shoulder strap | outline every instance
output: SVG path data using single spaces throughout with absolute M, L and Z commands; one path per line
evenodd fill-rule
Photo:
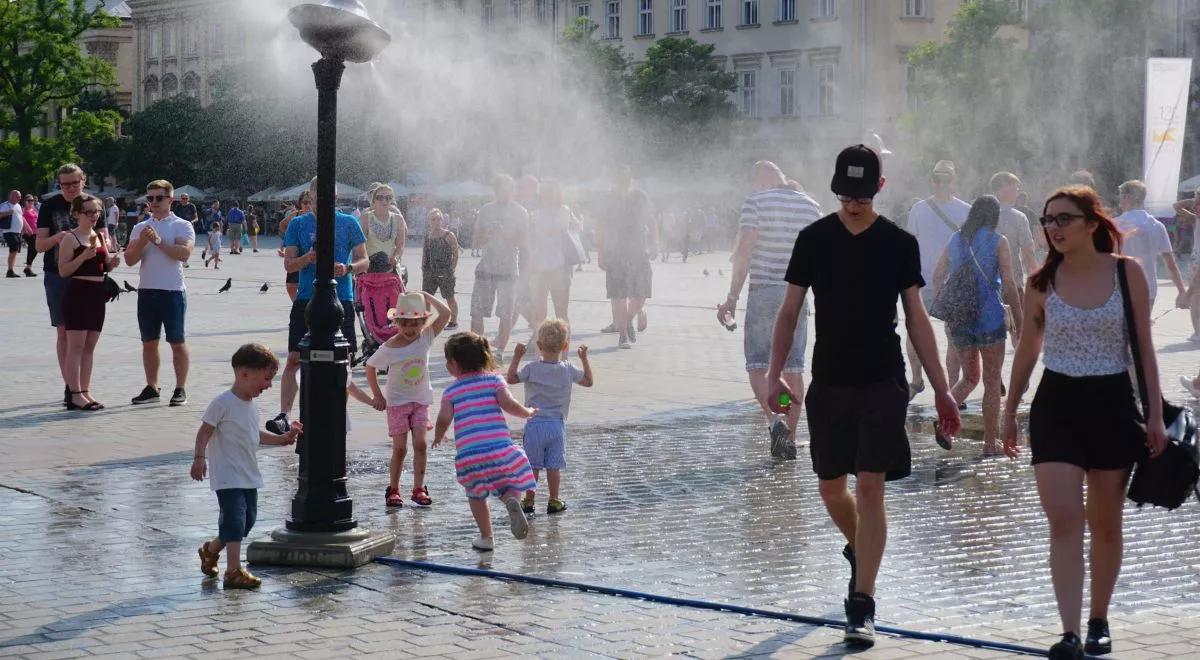
M 1149 407 L 1148 396 L 1145 383 L 1143 367 L 1134 314 L 1130 297 L 1130 291 L 1126 271 L 1126 260 L 1118 257 L 1117 268 L 1118 280 L 1121 291 L 1124 315 L 1137 381 L 1138 391 L 1142 404 L 1144 414 L 1149 417 Z
M 925 200 L 927 204 L 947 227 L 953 232 L 958 232 L 960 228 L 953 223 L 942 210 L 938 205 L 934 197 L 930 197 Z

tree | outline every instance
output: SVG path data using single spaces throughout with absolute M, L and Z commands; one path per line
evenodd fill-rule
M 599 99 L 609 111 L 619 113 L 624 109 L 626 79 L 630 65 L 629 57 L 617 46 L 600 42 L 592 34 L 599 28 L 586 17 L 578 17 L 573 23 L 564 28 L 561 43 L 565 66 L 563 70 L 572 74 L 566 78 L 578 90 Z
M 124 133 L 127 137 L 126 154 L 117 168 L 117 177 L 132 186 L 139 187 L 152 180 L 164 178 L 180 185 L 192 182 L 199 171 L 197 164 L 206 135 L 211 135 L 211 127 L 208 122 L 209 115 L 196 99 L 183 95 L 159 101 L 131 116 L 124 126 Z
M 725 71 L 721 63 L 713 57 L 714 45 L 700 43 L 690 38 L 667 37 L 657 41 L 647 49 L 644 60 L 636 65 L 626 84 L 626 92 L 632 110 L 660 142 L 681 147 L 696 146 L 724 134 L 734 113 L 734 107 L 728 96 L 736 89 L 735 75 Z
M 34 135 L 35 130 L 46 126 L 47 109 L 71 107 L 82 92 L 92 86 L 110 84 L 113 79 L 113 68 L 101 58 L 83 55 L 78 40 L 87 30 L 119 25 L 119 20 L 104 13 L 102 4 L 92 11 L 83 0 L 9 0 L 0 4 L 0 102 L 0 126 L 15 135 L 0 145 L 0 154 L 4 163 L 0 171 L 23 189 L 33 189 L 51 176 L 63 157 L 71 154 L 70 146 L 55 138 L 43 138 Z

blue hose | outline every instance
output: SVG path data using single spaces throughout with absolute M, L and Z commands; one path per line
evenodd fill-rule
M 540 586 L 568 589 L 684 607 L 718 611 L 840 629 L 844 628 L 844 621 L 714 602 L 660 595 L 619 588 L 483 569 L 385 557 L 378 557 L 375 562 L 401 568 L 448 574 L 479 577 L 525 583 Z M 1047 651 L 1030 647 L 947 634 L 916 631 L 888 626 L 876 625 L 876 631 L 883 633 L 911 639 L 944 643 L 1044 657 Z

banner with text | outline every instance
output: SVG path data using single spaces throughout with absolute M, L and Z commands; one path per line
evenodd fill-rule
M 1191 58 L 1149 58 L 1147 62 L 1144 147 L 1143 154 L 1143 180 L 1147 187 L 1146 209 L 1155 216 L 1174 216 L 1172 205 L 1178 198 L 1185 127 L 1191 78 Z

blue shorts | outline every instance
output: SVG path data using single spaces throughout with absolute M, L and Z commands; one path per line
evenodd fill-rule
M 747 370 L 767 370 L 769 367 L 775 322 L 789 286 L 769 285 L 751 285 L 748 292 L 744 317 L 744 353 Z M 806 302 L 799 316 L 793 338 L 793 344 L 783 370 L 784 373 L 803 373 L 805 365 L 805 354 L 807 338 L 808 306 Z
M 62 278 L 56 271 L 45 270 L 43 280 L 46 300 L 52 327 L 61 327 L 65 325 L 63 317 L 63 300 L 68 280 Z
M 142 342 L 159 341 L 161 332 L 165 331 L 166 341 L 171 344 L 182 344 L 185 340 L 184 329 L 187 305 L 186 294 L 182 291 L 175 291 L 152 289 L 138 289 L 137 317 Z
M 533 469 L 566 469 L 565 452 L 565 425 L 562 419 L 546 417 L 534 417 L 527 422 L 524 430 L 523 443 L 523 448 Z
M 220 511 L 218 525 L 219 531 L 218 536 L 223 543 L 240 542 L 248 536 L 256 521 L 257 513 L 257 489 L 244 489 L 233 488 L 216 490 Z

